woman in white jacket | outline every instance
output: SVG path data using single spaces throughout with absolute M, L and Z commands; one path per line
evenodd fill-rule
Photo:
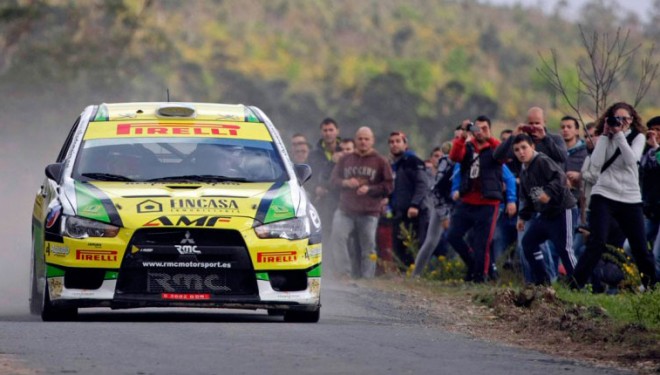
M 635 109 L 627 103 L 620 102 L 610 106 L 597 122 L 597 126 L 602 134 L 591 156 L 591 168 L 593 173 L 600 173 L 598 179 L 591 192 L 590 213 L 590 233 L 586 251 L 579 260 L 574 273 L 574 286 L 582 288 L 604 252 L 609 228 L 615 221 L 629 241 L 634 258 L 641 274 L 643 283 L 646 287 L 654 285 L 656 281 L 653 258 L 646 245 L 638 166 L 645 144 L 645 129 L 639 116 Z

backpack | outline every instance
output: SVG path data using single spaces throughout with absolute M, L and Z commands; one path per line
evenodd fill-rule
M 433 186 L 432 191 L 433 195 L 437 198 L 439 202 L 447 201 L 451 201 L 450 197 L 452 184 L 453 170 L 453 165 L 445 155 L 439 161 L 438 166 L 438 170 L 435 183 Z

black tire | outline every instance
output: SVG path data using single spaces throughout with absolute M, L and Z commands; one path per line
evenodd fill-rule
M 38 291 L 38 282 L 33 263 L 32 267 L 31 286 L 30 302 L 29 300 L 30 309 L 30 313 L 34 315 L 39 315 L 41 312 L 41 302 L 43 298 Z
M 41 311 L 41 317 L 43 321 L 72 321 L 77 319 L 78 314 L 78 310 L 76 307 L 72 307 L 62 308 L 53 306 L 50 300 L 49 293 L 49 289 L 47 285 L 44 294 L 44 300 L 43 307 Z
M 320 308 L 314 311 L 302 311 L 290 310 L 285 312 L 284 317 L 284 322 L 307 323 L 317 323 L 320 318 Z
M 268 309 L 267 312 L 269 316 L 281 316 L 285 315 L 285 311 L 284 310 L 274 309 Z

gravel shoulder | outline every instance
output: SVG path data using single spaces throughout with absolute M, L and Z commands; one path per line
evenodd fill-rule
M 585 308 L 565 303 L 557 299 L 552 288 L 539 289 L 516 293 L 510 289 L 497 289 L 481 286 L 458 285 L 442 286 L 437 283 L 420 280 L 412 280 L 400 277 L 382 278 L 371 280 L 358 280 L 356 284 L 385 293 L 387 299 L 410 319 L 416 319 L 422 324 L 441 327 L 450 331 L 489 341 L 530 349 L 557 356 L 587 362 L 593 365 L 629 370 L 642 374 L 660 374 L 660 332 L 656 330 L 651 331 L 638 326 L 614 324 L 604 310 Z

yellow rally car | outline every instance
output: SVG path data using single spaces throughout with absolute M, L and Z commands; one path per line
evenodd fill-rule
M 248 309 L 267 309 L 271 315 L 284 315 L 285 321 L 318 322 L 320 314 L 321 255 L 321 221 L 301 186 L 312 174 L 308 165 L 292 165 L 278 132 L 264 113 L 254 106 L 184 103 L 126 103 L 88 106 L 74 124 L 55 163 L 46 167 L 46 177 L 36 197 L 32 222 L 32 264 L 31 311 L 42 316 L 43 320 L 66 320 L 75 318 L 80 307 L 126 308 L 167 306 L 184 307 L 218 307 Z

